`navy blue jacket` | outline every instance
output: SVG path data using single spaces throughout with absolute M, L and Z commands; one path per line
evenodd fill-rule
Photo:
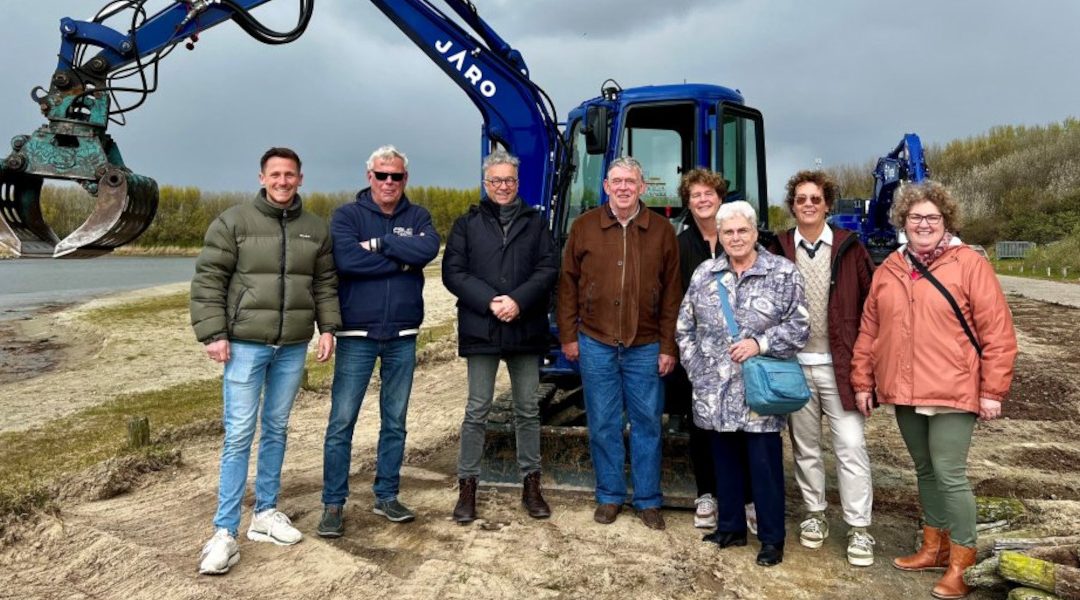
M 522 207 L 504 235 L 497 216 L 499 208 L 486 198 L 455 221 L 448 240 L 443 260 L 443 283 L 457 297 L 459 344 L 459 355 L 545 353 L 551 345 L 548 316 L 552 289 L 558 276 L 556 251 L 545 220 L 535 207 Z M 508 295 L 519 305 L 519 317 L 508 323 L 501 322 L 490 310 L 490 302 L 496 295 Z
M 356 201 L 337 208 L 331 218 L 334 262 L 339 276 L 338 292 L 343 324 L 338 333 L 357 334 L 377 340 L 387 340 L 417 334 L 423 318 L 423 268 L 437 256 L 440 240 L 427 210 L 410 202 L 404 195 L 391 215 L 386 215 L 371 198 L 370 187 L 357 193 Z M 360 242 L 377 240 L 374 251 L 362 249 Z

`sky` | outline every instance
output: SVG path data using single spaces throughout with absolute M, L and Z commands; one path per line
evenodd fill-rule
M 533 79 L 553 97 L 560 120 L 579 102 L 598 95 L 602 81 L 612 77 L 623 87 L 670 83 L 713 83 L 737 89 L 764 115 L 769 196 L 779 202 L 786 179 L 798 169 L 863 163 L 892 149 L 906 132 L 918 133 L 926 145 L 977 135 L 997 125 L 1042 125 L 1080 115 L 1080 79 L 1072 62 L 1080 55 L 1080 3 L 1076 0 L 909 0 L 902 2 L 768 0 L 474 0 L 482 18 L 523 55 Z M 481 117 L 467 97 L 373 5 L 362 0 L 318 0 L 308 32 L 298 41 L 284 46 L 264 46 L 229 22 L 203 32 L 194 52 L 179 48 L 161 64 L 159 90 L 128 117 L 128 125 L 109 127 L 130 168 L 165 185 L 188 185 L 215 191 L 257 190 L 258 158 L 266 148 L 278 144 L 295 148 L 304 160 L 304 191 L 356 190 L 364 185 L 364 161 L 374 148 L 391 142 L 410 156 L 410 185 L 478 186 Z M 0 140 L 30 133 L 45 121 L 28 95 L 35 86 L 46 86 L 56 65 L 60 18 L 88 19 L 106 2 L 91 0 L 7 0 L 0 28 L 0 48 L 7 57 L 0 93 Z M 290 29 L 297 14 L 297 0 L 271 0 L 254 14 L 276 29 Z M 152 0 L 146 5 L 152 13 L 170 4 L 163 0 Z

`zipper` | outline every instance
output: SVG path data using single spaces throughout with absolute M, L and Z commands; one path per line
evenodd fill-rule
M 625 302 L 622 301 L 625 299 L 625 288 L 626 272 L 628 268 L 627 253 L 627 232 L 629 225 L 622 225 L 622 263 L 620 289 L 618 331 L 618 343 L 623 343 L 623 314 Z
M 285 281 L 286 269 L 287 247 L 287 210 L 283 209 L 280 219 L 281 237 L 281 253 L 279 281 L 280 297 L 279 328 L 275 345 L 280 345 L 283 334 L 283 330 L 285 315 L 285 304 L 286 300 Z
M 389 315 L 391 290 L 390 283 L 391 278 L 387 277 L 385 280 L 385 295 L 383 304 L 384 308 L 384 314 L 381 323 L 389 329 Z M 391 228 L 391 220 L 394 215 L 387 215 L 381 215 L 384 219 L 384 235 L 389 235 Z

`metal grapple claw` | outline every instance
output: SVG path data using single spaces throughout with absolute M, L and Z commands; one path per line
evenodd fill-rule
M 62 97 L 48 114 L 49 122 L 30 136 L 17 136 L 12 141 L 12 152 L 0 165 L 0 244 L 20 257 L 87 258 L 105 254 L 136 239 L 152 222 L 158 203 L 158 189 L 155 180 L 132 173 L 125 166 L 118 148 L 105 132 L 108 97 L 91 95 L 79 97 Z M 96 200 L 95 209 L 81 225 L 61 240 L 45 220 L 41 208 L 42 185 L 46 178 L 79 182 Z

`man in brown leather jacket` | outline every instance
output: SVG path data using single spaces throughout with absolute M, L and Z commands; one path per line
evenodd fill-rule
M 612 161 L 603 185 L 609 202 L 582 215 L 574 221 L 564 253 L 558 299 L 558 327 L 563 352 L 569 360 L 579 360 L 590 436 L 590 449 L 597 483 L 595 521 L 604 524 L 613 523 L 626 499 L 627 488 L 624 473 L 623 416 L 624 410 L 630 423 L 631 476 L 634 490 L 633 504 L 645 526 L 660 530 L 666 526 L 659 510 L 662 500 L 660 485 L 662 386 L 659 378 L 673 371 L 677 354 L 674 332 L 681 295 L 677 240 L 669 221 L 648 209 L 640 199 L 646 187 L 640 163 L 628 156 Z

